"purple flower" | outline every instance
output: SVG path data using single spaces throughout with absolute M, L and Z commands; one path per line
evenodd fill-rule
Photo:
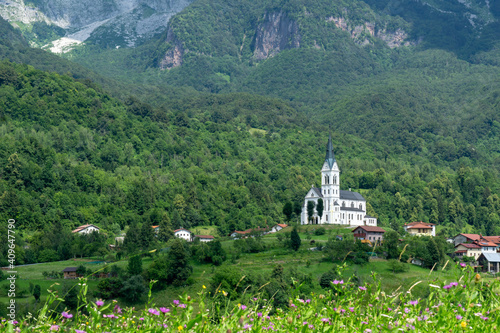
M 464 263 L 460 263 L 460 265 L 462 268 L 466 267 L 466 264 Z
M 417 305 L 418 304 L 418 300 L 414 300 L 416 301 L 409 301 L 409 305 Z
M 59 331 L 59 326 L 57 325 L 52 325 L 50 328 L 51 331 Z
M 100 300 L 98 300 L 97 302 L 96 300 L 96 304 L 99 308 L 100 307 L 104 305 L 104 301 Z
M 309 327 L 309 329 L 314 329 L 314 325 L 311 324 L 307 327 Z
M 168 313 L 170 310 L 168 308 L 162 307 L 161 306 L 160 311 L 163 313 Z
M 446 285 L 442 287 L 444 288 L 442 289 L 446 289 L 447 290 L 451 288 L 451 285 Z
M 245 305 L 241 305 L 240 308 L 240 309 L 245 310 L 247 307 Z
M 363 286 L 359 286 L 359 289 L 365 291 L 367 290 L 367 288 Z
M 349 307 L 349 310 L 352 312 L 354 312 L 354 307 Z
M 159 311 L 153 308 L 149 308 L 151 309 L 148 309 L 148 312 L 154 315 L 158 316 L 160 314 Z
M 461 315 L 457 315 L 456 318 L 457 320 L 461 320 L 463 317 Z
M 173 300 L 173 304 L 178 305 L 179 304 L 179 300 Z
M 108 314 L 110 315 L 103 315 L 104 318 L 109 318 L 114 319 L 119 318 L 113 314 Z
M 113 310 L 115 312 L 119 314 L 123 313 L 122 312 L 122 310 L 118 304 L 116 304 Z
M 458 286 L 458 282 L 452 282 L 451 281 L 450 286 Z
M 82 330 L 75 329 L 75 333 L 86 333 L 86 331 Z
M 257 314 L 258 318 L 261 318 L 262 316 L 262 312 L 258 312 Z
M 345 281 L 341 280 L 340 281 L 335 279 L 332 283 L 335 285 L 339 284 L 343 284 L 344 282 Z
M 62 312 L 61 314 L 64 318 L 69 319 L 73 317 L 73 315 L 66 312 Z
M 142 317 L 138 319 L 141 321 L 144 321 L 144 317 Z
M 309 303 L 312 301 L 309 299 L 308 299 L 304 302 Z
M 186 304 L 179 304 L 178 307 L 182 308 L 186 308 Z

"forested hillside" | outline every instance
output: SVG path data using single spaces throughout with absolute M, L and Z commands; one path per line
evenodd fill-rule
M 494 5 L 483 15 L 484 5 L 468 8 L 485 20 L 480 31 L 489 32 L 488 42 L 474 48 L 440 47 L 432 24 L 420 24 L 418 6 L 399 16 L 397 3 L 374 4 L 369 1 L 343 1 L 333 6 L 327 1 L 248 2 L 241 0 L 207 2 L 202 0 L 195 2 L 172 19 L 172 24 L 162 37 L 135 49 L 94 51 L 90 48 L 76 50 L 71 57 L 95 72 L 40 50 L 31 49 L 15 30 L 1 20 L 0 54 L 5 61 L 0 64 L 0 219 L 16 218 L 28 241 L 40 238 L 38 232 L 53 229 L 56 222 L 67 230 L 88 222 L 102 227 L 110 239 L 132 225 L 151 226 L 167 221 L 174 228 L 214 224 L 222 236 L 235 229 L 245 229 L 284 221 L 283 206 L 287 201 L 299 206 L 311 185 L 318 184 L 328 134 L 331 127 L 336 156 L 342 171 L 342 189 L 358 189 L 371 205 L 368 213 L 378 217 L 381 226 L 399 229 L 406 222 L 417 220 L 435 222 L 446 236 L 463 230 L 500 235 L 499 163 L 500 159 L 500 68 L 494 28 L 498 11 Z M 165 57 L 173 48 L 183 52 L 179 66 L 166 66 Z M 475 27 L 465 27 L 470 43 Z M 273 41 L 266 32 L 275 31 L 281 37 Z M 406 36 L 397 46 L 397 32 Z M 449 23 L 450 16 L 443 22 L 433 21 L 435 26 Z

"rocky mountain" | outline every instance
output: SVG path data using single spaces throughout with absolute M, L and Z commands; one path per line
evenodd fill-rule
M 81 0 L 0 0 L 0 15 L 14 26 L 20 28 L 32 45 L 46 48 L 55 53 L 67 52 L 76 45 L 87 42 L 113 48 L 124 47 L 133 47 L 147 40 L 166 29 L 169 19 L 188 5 L 192 0 Z

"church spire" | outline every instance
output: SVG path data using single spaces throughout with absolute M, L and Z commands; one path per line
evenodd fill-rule
M 333 151 L 333 147 L 331 133 L 330 133 L 326 150 L 326 153 L 325 162 L 329 163 L 328 164 L 330 169 L 332 169 L 333 166 L 335 161 L 336 161 L 335 156 Z

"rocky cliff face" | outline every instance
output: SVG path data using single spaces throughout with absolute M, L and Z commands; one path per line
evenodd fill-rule
M 167 33 L 167 37 L 166 42 L 171 44 L 171 46 L 164 56 L 159 65 L 160 69 L 169 69 L 177 67 L 181 65 L 183 61 L 183 57 L 185 52 L 181 41 L 177 39 L 177 38 L 170 28 Z
M 279 12 L 266 13 L 265 17 L 262 23 L 259 24 L 256 31 L 254 57 L 258 60 L 266 59 L 275 55 L 281 51 L 287 49 L 296 48 L 300 48 L 300 38 L 299 29 L 297 23 L 289 18 L 286 14 L 281 11 Z
M 407 40 L 408 36 L 407 32 L 400 28 L 398 28 L 394 31 L 388 31 L 385 25 L 380 27 L 373 22 L 366 22 L 361 25 L 351 25 L 349 21 L 342 17 L 330 17 L 326 19 L 329 22 L 333 22 L 337 28 L 338 28 L 349 33 L 351 37 L 357 44 L 362 45 L 370 44 L 369 36 L 380 38 L 391 48 L 402 46 L 414 45 L 417 42 Z
M 29 2 L 24 0 L 0 0 L 0 15 L 14 25 L 31 25 L 38 21 L 66 29 L 66 36 L 58 40 L 53 41 L 49 47 L 54 52 L 64 52 L 71 48 L 71 45 L 78 44 L 90 39 L 97 44 L 103 44 L 107 47 L 133 47 L 138 43 L 149 38 L 165 29 L 170 18 L 188 5 L 193 0 L 38 0 Z

